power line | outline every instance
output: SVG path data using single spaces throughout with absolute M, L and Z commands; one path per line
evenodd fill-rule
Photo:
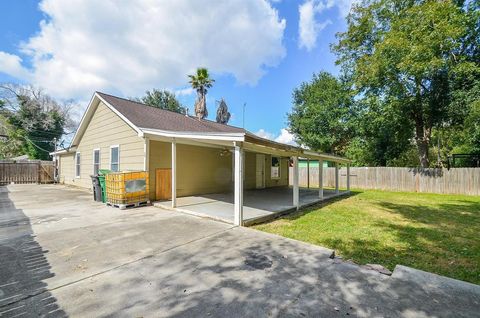
M 28 141 L 35 147 L 39 149 L 48 153 L 52 152 L 50 151 L 52 150 L 47 150 L 37 145 L 31 140 L 27 137 L 25 136 L 21 136 L 24 138 Z

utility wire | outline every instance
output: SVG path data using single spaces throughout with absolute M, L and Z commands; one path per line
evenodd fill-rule
M 25 136 L 21 136 L 28 141 L 35 147 L 39 149 L 48 153 L 52 152 L 50 151 L 52 150 L 47 150 L 35 144 L 32 140 Z

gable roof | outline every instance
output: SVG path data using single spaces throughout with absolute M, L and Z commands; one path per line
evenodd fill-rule
M 92 97 L 72 140 L 70 146 L 66 149 L 51 153 L 52 154 L 59 154 L 68 153 L 75 150 L 79 143 L 90 121 L 98 106 L 101 102 L 118 116 L 135 131 L 142 137 L 146 135 L 162 136 L 168 138 L 180 138 L 200 140 L 209 140 L 217 142 L 244 142 L 259 148 L 266 147 L 272 149 L 276 149 L 300 156 L 312 157 L 339 162 L 351 162 L 347 159 L 333 155 L 315 152 L 296 146 L 284 144 L 260 137 L 242 128 L 223 124 L 204 119 L 200 120 L 195 117 L 161 109 L 130 100 L 99 92 L 95 92 Z
M 159 130 L 177 132 L 217 133 L 246 133 L 245 129 L 219 123 L 204 119 L 200 120 L 195 117 L 146 105 L 142 103 L 133 101 L 99 92 L 96 92 L 99 96 L 129 120 L 134 125 L 140 128 L 154 129 Z

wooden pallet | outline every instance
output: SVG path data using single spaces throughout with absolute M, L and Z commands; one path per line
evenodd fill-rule
M 125 204 L 116 204 L 108 202 L 106 204 L 109 206 L 115 207 L 121 209 L 119 210 L 124 210 L 124 209 L 137 207 L 146 206 L 150 204 L 150 201 L 144 201 L 140 202 Z

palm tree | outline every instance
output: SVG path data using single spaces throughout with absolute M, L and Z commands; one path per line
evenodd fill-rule
M 195 103 L 195 114 L 199 119 L 203 119 L 208 116 L 208 112 L 206 106 L 206 96 L 208 88 L 212 87 L 214 80 L 209 77 L 208 68 L 197 68 L 195 75 L 187 75 L 190 79 L 189 83 L 191 84 L 192 88 L 197 91 L 197 99 Z

